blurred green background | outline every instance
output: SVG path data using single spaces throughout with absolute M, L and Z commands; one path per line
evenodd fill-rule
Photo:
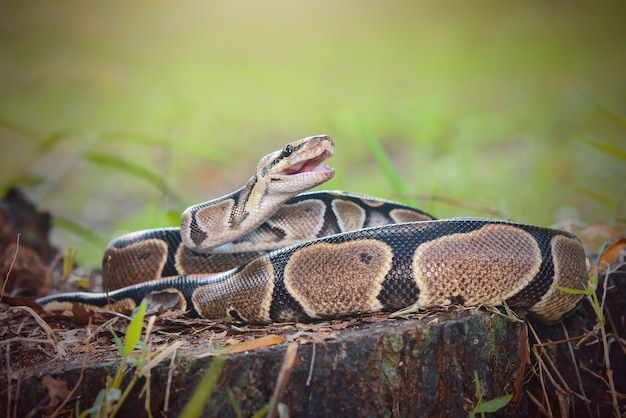
M 105 243 L 119 232 L 177 224 L 178 214 L 188 205 L 220 196 L 242 185 L 251 175 L 259 158 L 294 139 L 324 132 L 336 141 L 336 155 L 328 163 L 338 170 L 334 179 L 322 186 L 400 199 L 365 139 L 377 139 L 405 185 L 405 191 L 436 216 L 486 216 L 481 212 L 422 198 L 431 194 L 496 209 L 513 220 L 548 225 L 573 217 L 587 223 L 625 221 L 626 157 L 626 2 L 372 1 L 260 2 L 74 1 L 42 2 L 26 1 L 0 3 L 0 188 L 18 183 L 39 206 L 57 216 L 54 241 L 60 247 L 79 247 L 79 259 L 88 266 L 98 265 Z M 100 238 L 86 240 L 88 233 Z

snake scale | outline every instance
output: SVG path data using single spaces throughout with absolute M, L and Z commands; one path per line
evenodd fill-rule
M 226 196 L 190 207 L 181 216 L 181 228 L 154 229 L 132 233 L 114 240 L 106 250 L 103 262 L 104 293 L 81 292 L 52 295 L 37 300 L 47 310 L 65 309 L 77 302 L 90 309 L 106 308 L 119 311 L 132 309 L 147 295 L 167 291 L 180 295 L 181 308 L 204 318 L 229 318 L 248 323 L 319 320 L 382 311 L 398 314 L 453 304 L 472 306 L 500 306 L 521 307 L 545 322 L 557 322 L 575 308 L 582 295 L 559 290 L 555 285 L 581 290 L 587 285 L 587 262 L 582 244 L 573 234 L 559 230 L 498 220 L 466 218 L 436 220 L 426 213 L 398 203 L 344 192 L 303 192 L 330 179 L 335 172 L 323 162 L 335 152 L 332 140 L 323 134 L 298 140 L 261 159 L 253 176 L 242 188 Z

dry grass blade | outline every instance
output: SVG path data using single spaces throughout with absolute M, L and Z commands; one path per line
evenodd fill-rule
M 287 348 L 279 373 L 276 385 L 270 403 L 269 410 L 267 416 L 269 418 L 275 418 L 278 413 L 278 405 L 282 397 L 290 376 L 297 352 L 298 348 L 298 343 L 290 343 Z
M 169 402 L 170 398 L 172 381 L 174 372 L 175 368 L 176 369 L 175 365 L 176 355 L 176 349 L 172 354 L 169 367 L 164 400 L 163 412 L 167 413 L 169 409 Z
M 20 240 L 20 236 L 19 232 L 16 236 L 16 249 L 11 262 L 0 291 L 0 301 L 1 301 L 5 291 L 6 286 L 8 282 L 16 260 L 19 249 Z
M 608 277 L 620 267 L 618 265 L 615 269 L 609 268 L 604 276 L 604 279 L 602 297 L 600 303 L 598 322 L 602 343 L 607 382 L 611 396 L 614 412 L 616 416 L 620 416 L 620 408 L 614 380 L 610 357 L 610 348 L 607 336 L 605 319 L 604 315 L 606 298 L 608 285 Z
M 6 418 L 11 416 L 11 405 L 13 400 L 12 397 L 12 388 L 11 384 L 12 380 L 11 359 L 10 352 L 10 348 L 8 345 L 5 354 L 6 369 L 5 372 L 7 383 L 7 387 L 6 391 L 7 395 L 6 414 Z M 19 393 L 16 393 L 16 399 L 19 399 Z
M 474 211 L 495 217 L 500 218 L 506 219 L 507 217 L 503 212 L 497 209 L 458 200 L 437 195 L 399 195 L 405 198 L 410 198 L 416 200 L 434 201 L 457 207 Z
M 52 344 L 60 357 L 65 358 L 67 357 L 67 352 L 63 347 L 59 345 L 56 339 L 55 335 L 53 331 L 50 327 L 32 308 L 25 306 L 17 306 L 10 309 L 17 311 L 22 311 L 26 312 L 32 316 L 38 324 L 45 332 L 48 338 L 47 340 L 30 338 L 23 338 L 19 337 L 13 338 L 0 342 L 2 344 L 10 342 L 11 340 L 25 342 L 48 343 Z
M 580 392 L 580 395 L 585 402 L 587 410 L 589 416 L 591 416 L 590 401 L 587 397 L 585 392 L 584 387 L 580 373 L 578 363 L 571 343 L 572 341 L 569 336 L 567 329 L 563 323 L 561 323 L 562 330 L 566 338 L 566 342 L 571 359 L 574 366 L 574 370 Z
M 249 351 L 263 347 L 280 344 L 286 341 L 286 338 L 276 335 L 268 335 L 252 340 L 246 341 L 236 344 L 217 349 L 212 349 L 205 353 L 197 355 L 196 358 L 204 358 L 204 357 L 238 353 L 242 352 Z
M 527 395 L 529 399 L 537 408 L 538 412 L 547 417 L 553 417 L 553 415 L 550 410 L 547 410 L 544 406 L 532 393 L 528 392 Z

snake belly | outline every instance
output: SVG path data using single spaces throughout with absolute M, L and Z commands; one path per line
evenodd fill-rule
M 557 322 L 574 309 L 583 295 L 562 288 L 581 290 L 588 286 L 587 263 L 582 244 L 574 235 L 559 230 L 497 220 L 465 218 L 437 220 L 417 209 L 372 197 L 336 191 L 300 193 L 331 178 L 334 172 L 322 162 L 334 153 L 332 139 L 322 135 L 298 140 L 261 159 L 253 177 L 240 189 L 227 196 L 190 207 L 182 215 L 180 228 L 163 228 L 131 233 L 113 241 L 105 253 L 103 267 L 106 293 L 67 293 L 43 297 L 37 301 L 48 310 L 65 309 L 76 302 L 90 309 L 107 308 L 119 311 L 132 309 L 145 297 L 154 292 L 168 291 L 180 295 L 181 309 L 189 310 L 190 314 L 211 319 L 230 317 L 243 322 L 307 321 L 350 316 L 379 311 L 410 313 L 418 310 L 449 305 L 522 307 L 545 322 Z

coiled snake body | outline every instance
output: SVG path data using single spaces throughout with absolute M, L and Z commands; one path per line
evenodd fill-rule
M 129 234 L 113 241 L 104 255 L 103 272 L 106 288 L 124 287 L 104 293 L 71 293 L 48 296 L 37 300 L 47 309 L 66 308 L 69 303 L 80 303 L 91 309 L 102 307 L 118 310 L 133 308 L 150 292 L 165 291 L 179 293 L 184 309 L 206 318 L 231 317 L 244 322 L 301 321 L 340 317 L 379 311 L 407 313 L 426 308 L 451 304 L 522 307 L 546 322 L 556 322 L 576 307 L 582 295 L 562 291 L 554 286 L 583 290 L 588 280 L 585 254 L 581 243 L 574 235 L 559 230 L 496 220 L 467 218 L 435 220 L 428 214 L 407 206 L 366 196 L 337 192 L 300 193 L 331 178 L 335 172 L 322 162 L 333 154 L 333 142 L 328 136 L 313 136 L 296 141 L 261 159 L 254 175 L 243 188 L 227 196 L 188 208 L 182 215 L 180 228 L 156 229 Z

